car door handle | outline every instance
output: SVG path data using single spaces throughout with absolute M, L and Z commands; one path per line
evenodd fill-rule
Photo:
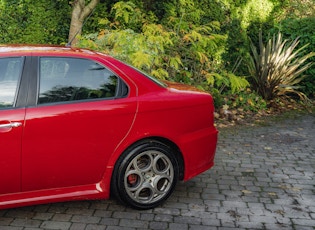
M 0 124 L 0 128 L 15 128 L 20 126 L 23 124 L 20 122 L 11 122 L 7 124 Z

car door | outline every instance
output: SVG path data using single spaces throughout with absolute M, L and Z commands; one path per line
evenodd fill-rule
M 25 112 L 25 108 L 16 106 L 17 97 L 24 60 L 22 57 L 0 57 L 0 195 L 10 193 L 20 192 L 20 188 L 21 148 L 21 139 L 24 121 Z
M 93 60 L 67 57 L 38 57 L 39 82 L 38 84 L 39 92 L 36 99 L 36 105 L 26 108 L 25 129 L 23 136 L 22 185 L 22 191 L 29 191 L 45 189 L 68 187 L 94 184 L 101 181 L 110 156 L 121 141 L 125 136 L 132 125 L 137 106 L 136 98 L 129 95 L 130 87 L 119 77 L 114 74 L 103 65 Z

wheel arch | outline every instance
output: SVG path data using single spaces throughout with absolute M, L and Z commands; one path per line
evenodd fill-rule
M 146 137 L 138 140 L 134 142 L 124 149 L 125 150 L 120 154 L 119 155 L 115 161 L 113 168 L 117 165 L 117 163 L 123 153 L 142 144 L 146 142 L 155 141 L 159 142 L 171 149 L 171 150 L 174 154 L 178 164 L 179 170 L 179 180 L 183 180 L 184 176 L 184 172 L 185 168 L 184 159 L 181 151 L 179 147 L 172 141 L 166 138 L 157 136 L 149 136 L 151 137 Z M 113 173 L 110 178 L 110 182 L 111 182 L 113 178 Z

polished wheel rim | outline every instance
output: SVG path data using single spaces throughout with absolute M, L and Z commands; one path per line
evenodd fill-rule
M 127 192 L 130 198 L 137 202 L 142 203 L 151 203 L 159 200 L 166 196 L 171 188 L 173 182 L 174 176 L 174 170 L 173 165 L 168 157 L 163 153 L 158 151 L 150 150 L 142 153 L 136 156 L 129 164 L 126 170 L 124 181 L 124 185 Z

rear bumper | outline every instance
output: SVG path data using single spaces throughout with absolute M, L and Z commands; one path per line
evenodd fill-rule
M 215 153 L 216 149 L 218 136 L 218 132 L 214 126 L 209 128 L 200 130 L 196 132 L 190 133 L 181 137 L 179 142 L 180 144 L 180 148 L 183 154 L 184 158 L 184 180 L 188 180 L 193 177 L 211 168 L 214 164 Z

